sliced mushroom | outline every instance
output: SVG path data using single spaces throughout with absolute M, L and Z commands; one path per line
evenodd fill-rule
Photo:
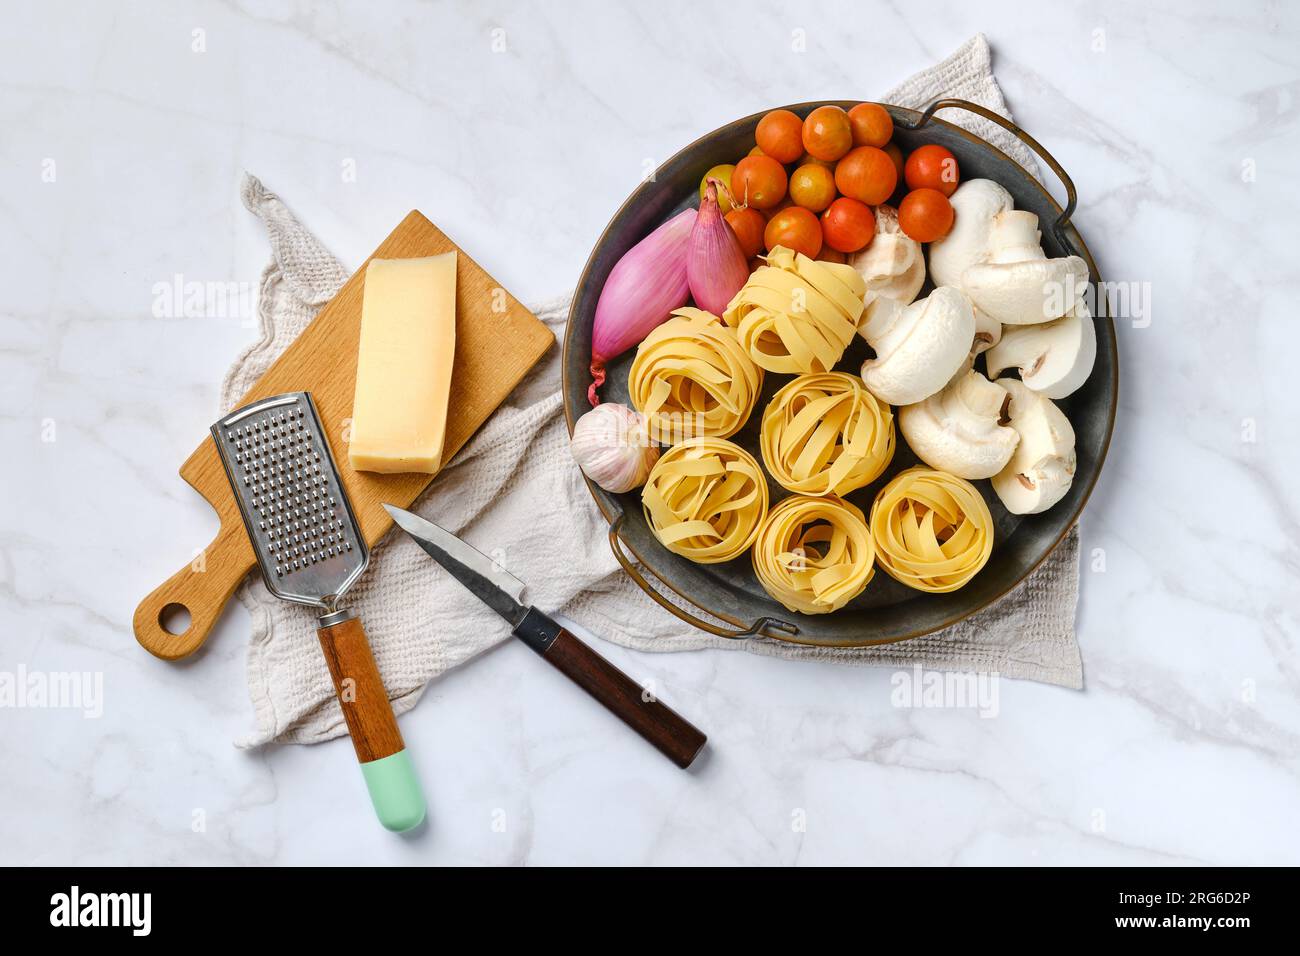
M 941 390 L 967 360 L 975 332 L 975 319 L 971 303 L 959 289 L 941 286 L 926 297 L 904 308 L 884 307 L 873 310 L 859 330 L 876 352 L 876 357 L 863 362 L 861 373 L 868 390 L 881 400 L 894 405 L 906 405 L 918 402 Z
M 921 244 L 903 233 L 898 223 L 897 211 L 891 206 L 883 204 L 875 207 L 875 233 L 871 242 L 862 250 L 849 257 L 848 263 L 855 268 L 865 281 L 868 292 L 867 301 L 869 306 L 875 298 L 882 296 L 906 305 L 913 301 L 924 283 L 926 272 L 925 261 Z
M 975 308 L 976 330 L 970 354 L 971 359 L 998 344 L 1001 339 L 1003 330 L 1001 323 L 993 319 L 980 309 Z
M 992 220 L 995 215 L 1013 208 L 1013 199 L 1006 189 L 992 180 L 972 179 L 962 183 L 950 198 L 954 213 L 953 226 L 945 237 L 929 244 L 929 267 L 930 277 L 936 286 L 953 286 L 960 287 L 963 273 L 970 266 L 987 260 L 989 255 L 989 238 Z
M 990 478 L 1007 465 L 1019 441 L 1017 432 L 1003 423 L 1005 408 L 1011 399 L 1006 390 L 977 371 L 968 370 L 958 374 L 943 390 L 919 403 L 904 406 L 898 412 L 898 424 L 911 449 L 929 466 L 966 479 Z
M 1008 368 L 1018 368 L 1024 384 L 1048 398 L 1059 399 L 1070 395 L 1086 381 L 1094 365 L 1096 354 L 1096 334 L 1091 314 L 1086 304 L 1080 300 L 1067 316 L 1051 322 L 1027 326 L 1013 326 L 1006 329 L 999 343 L 987 351 L 985 358 L 989 375 L 996 379 Z
M 1011 395 L 1008 411 L 1011 427 L 1019 434 L 1019 443 L 1010 461 L 992 480 L 993 489 L 1008 511 L 1014 514 L 1035 514 L 1047 510 L 1063 498 L 1071 486 L 1076 468 L 1075 435 L 1067 418 L 1052 401 L 1013 378 L 997 382 Z
M 963 273 L 960 285 L 976 306 L 1004 325 L 1025 325 L 1046 322 L 1066 315 L 1075 303 L 1082 300 L 1088 278 L 1087 264 L 1079 255 L 1048 259 L 1041 246 L 1037 215 L 1027 211 L 1009 210 L 993 216 L 989 239 L 988 261 L 969 266 Z

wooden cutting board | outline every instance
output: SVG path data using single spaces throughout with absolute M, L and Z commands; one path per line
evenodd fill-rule
M 554 334 L 420 212 L 413 210 L 375 251 L 371 258 L 417 258 L 455 250 L 458 254 L 456 348 L 443 458 L 449 461 L 554 343 Z M 365 269 L 364 262 L 294 343 L 238 402 L 236 408 L 265 397 L 299 389 L 312 392 L 342 479 L 366 541 L 372 546 L 393 523 L 381 504 L 386 502 L 407 508 L 435 476 L 424 474 L 385 475 L 354 471 L 349 465 L 342 433 L 353 407 Z M 139 643 L 158 657 L 173 660 L 190 655 L 202 645 L 233 592 L 257 562 L 213 440 L 208 435 L 180 469 L 180 475 L 214 507 L 221 521 L 216 539 L 189 564 L 148 595 L 136 609 L 132 627 Z M 162 625 L 163 610 L 176 603 L 187 609 L 192 619 L 185 633 L 171 634 Z

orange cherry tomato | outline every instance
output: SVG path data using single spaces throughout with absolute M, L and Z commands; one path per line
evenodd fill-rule
M 852 253 L 865 248 L 873 239 L 875 232 L 875 215 L 869 206 L 855 199 L 840 197 L 833 202 L 821 217 L 822 230 L 825 244 L 841 253 Z
M 799 206 L 791 206 L 778 213 L 768 222 L 764 235 L 765 246 L 770 251 L 779 244 L 815 259 L 824 244 L 821 226 L 816 216 L 808 210 Z
M 767 222 L 762 213 L 755 209 L 747 207 L 732 209 L 724 216 L 736 236 L 747 259 L 756 256 L 763 248 L 764 232 Z
M 821 212 L 829 206 L 836 196 L 836 190 L 833 172 L 826 166 L 815 162 L 799 166 L 789 177 L 789 194 L 794 203 L 815 212 Z
M 795 165 L 802 166 L 812 164 L 820 165 L 833 170 L 835 162 L 816 158 L 805 151 Z
M 782 163 L 792 163 L 804 153 L 802 138 L 803 121 L 793 112 L 781 109 L 769 112 L 760 120 L 756 128 L 755 138 L 758 147 L 765 154 Z
M 853 147 L 853 137 L 848 115 L 841 107 L 828 105 L 814 109 L 803 122 L 802 139 L 806 151 L 816 158 L 828 161 L 835 161 L 844 156 Z
M 883 150 L 868 145 L 852 149 L 837 165 L 834 176 L 836 185 L 842 195 L 870 205 L 876 205 L 886 202 L 893 193 L 897 184 L 897 172 L 893 162 Z
M 839 263 L 843 264 L 847 262 L 847 255 L 834 249 L 828 244 L 824 244 L 816 259 L 820 261 Z
M 902 201 L 898 210 L 899 226 L 906 235 L 919 242 L 926 243 L 932 242 L 945 236 L 953 225 L 954 211 L 946 195 L 935 189 L 924 187 L 910 191 Z
M 786 193 L 787 175 L 783 166 L 773 158 L 764 155 L 746 157 L 739 162 L 732 174 L 731 189 L 733 200 L 740 205 L 747 205 L 760 209 L 770 208 L 780 202 Z
M 848 117 L 851 125 L 853 145 L 858 146 L 870 146 L 882 148 L 891 140 L 893 132 L 893 119 L 885 108 L 875 103 L 861 103 L 848 110 Z
M 931 188 L 951 197 L 958 185 L 960 173 L 956 158 L 949 150 L 936 144 L 926 144 L 913 151 L 907 158 L 905 166 L 905 180 L 909 189 Z
M 882 148 L 893 162 L 896 169 L 898 182 L 904 181 L 905 169 L 905 164 L 903 155 L 901 149 L 897 143 L 891 141 Z
M 745 155 L 750 156 L 761 156 L 766 155 L 759 146 L 756 145 Z

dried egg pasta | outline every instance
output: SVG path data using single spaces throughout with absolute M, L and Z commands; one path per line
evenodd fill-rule
M 741 447 L 723 439 L 703 437 L 686 440 L 668 449 L 654 466 L 641 493 L 647 523 L 660 542 L 671 551 L 698 563 L 719 563 L 739 556 L 750 546 L 768 510 L 768 485 L 757 461 Z
M 985 566 L 993 547 L 993 524 L 991 514 L 979 491 L 968 482 L 942 471 L 915 467 L 898 474 L 878 495 L 871 509 L 871 525 L 879 565 L 896 580 L 919 590 L 934 593 L 951 592 L 965 585 Z
M 767 265 L 756 270 L 730 303 L 722 318 L 737 330 L 739 341 L 757 365 L 769 371 L 794 374 L 830 371 L 840 359 L 856 333 L 864 307 L 865 281 L 854 268 L 846 264 L 817 261 L 778 245 L 766 257 Z
M 817 496 L 832 494 L 840 496 L 870 483 L 883 472 L 894 454 L 896 438 L 891 408 L 871 395 L 860 378 L 840 371 L 802 375 L 782 387 L 773 397 L 763 415 L 760 436 L 761 455 L 769 472 L 782 486 L 795 493 Z
M 874 574 L 874 547 L 871 534 L 861 510 L 852 504 L 835 497 L 793 496 L 782 501 L 772 509 L 760 530 L 753 549 L 754 572 L 765 590 L 788 609 L 808 614 L 828 613 L 837 610 L 862 592 Z
M 696 437 L 728 438 L 747 422 L 760 392 L 764 374 L 740 345 L 735 331 L 709 312 L 689 307 L 676 310 L 668 320 L 653 330 L 639 347 L 628 377 L 629 400 L 645 417 L 650 438 L 666 445 Z

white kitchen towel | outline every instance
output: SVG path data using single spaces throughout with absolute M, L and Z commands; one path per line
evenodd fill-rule
M 1016 592 L 964 622 L 926 637 L 877 648 L 824 650 L 763 639 L 727 640 L 696 631 L 653 603 L 619 568 L 607 545 L 607 528 L 568 453 L 556 347 L 439 475 L 415 505 L 415 510 L 491 554 L 530 586 L 529 601 L 569 617 L 609 641 L 645 651 L 744 650 L 771 657 L 893 667 L 919 665 L 946 670 L 994 672 L 1076 688 L 1082 686 L 1081 660 L 1074 634 L 1079 562 L 1076 530 Z M 398 714 L 412 708 L 430 680 L 509 636 L 503 623 L 400 534 L 391 534 L 373 550 L 370 568 L 347 597 L 364 621 L 384 680 Z M 255 576 L 239 590 L 253 622 L 248 661 L 249 685 L 257 726 L 239 745 L 318 742 L 347 733 L 315 635 L 315 616 L 309 609 L 277 600 Z M 348 273 L 278 199 L 250 174 L 243 182 L 242 202 L 266 224 L 273 257 L 263 274 L 259 299 L 260 340 L 238 357 L 222 384 L 221 412 L 233 406 L 345 282 Z M 883 101 L 916 107 L 942 95 L 963 97 L 1007 114 L 1006 104 L 990 70 L 990 52 L 984 36 L 975 36 L 951 57 L 882 96 Z M 967 126 L 1036 172 L 1033 158 L 1020 142 L 987 121 L 954 113 L 947 118 Z M 569 295 L 532 306 L 537 316 L 562 338 Z

